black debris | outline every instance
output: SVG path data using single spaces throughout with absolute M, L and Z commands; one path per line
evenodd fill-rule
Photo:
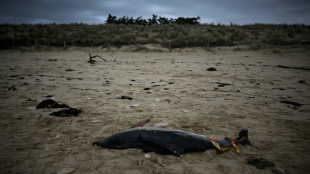
M 18 89 L 14 87 L 10 87 L 9 89 L 8 87 L 8 91 L 14 91 Z
M 20 85 L 21 86 L 28 86 L 30 84 L 26 82 Z
M 217 71 L 217 69 L 212 67 L 211 67 L 206 70 L 208 71 Z
M 71 108 L 67 109 L 65 109 L 60 111 L 54 112 L 53 112 L 49 115 L 60 117 L 75 117 L 79 115 L 79 114 L 83 112 L 79 109 Z
M 304 84 L 307 83 L 303 80 L 299 80 L 298 83 Z
M 145 88 L 142 90 L 150 90 L 152 88 Z
M 118 96 L 115 98 L 119 99 L 123 99 L 132 100 L 134 98 L 127 96 Z
M 276 87 L 271 89 L 280 90 L 285 90 L 285 89 L 280 87 Z
M 269 161 L 268 160 L 261 157 L 250 157 L 246 158 L 247 162 L 249 165 L 253 165 L 257 168 L 260 169 L 264 169 L 268 167 L 274 168 L 273 167 L 276 165 L 273 162 Z
M 46 99 L 48 100 L 45 100 L 40 103 L 36 106 L 36 109 L 51 108 L 70 108 L 68 105 L 64 104 L 59 104 L 55 101 L 51 99 Z
M 75 71 L 75 70 L 70 68 L 66 70 L 64 71 Z
M 277 65 L 277 67 L 282 68 L 284 68 L 289 69 L 290 67 L 282 65 Z
M 106 62 L 108 60 L 106 60 L 100 56 L 99 55 L 91 56 L 90 52 L 89 55 L 89 61 L 88 62 L 92 64 L 96 63 L 95 62 L 94 58 L 98 58 L 97 57 L 101 59 Z M 116 60 L 115 58 L 114 63 Z
M 304 104 L 296 103 L 298 102 L 288 101 L 279 101 L 282 103 L 288 104 L 292 105 L 297 108 L 298 107 L 302 106 Z
M 28 98 L 27 97 L 26 101 L 38 101 L 36 99 Z
M 4 95 L 5 94 L 9 91 L 13 91 L 18 90 L 14 87 L 12 87 L 8 88 L 5 92 L 4 90 L 0 95 Z
M 217 82 L 215 83 L 219 84 L 218 87 L 222 87 L 232 85 L 234 84 L 225 83 Z
M 277 65 L 277 67 L 281 68 L 290 69 L 305 70 L 309 71 L 310 69 L 309 67 L 299 66 L 301 67 L 294 67 L 281 65 Z

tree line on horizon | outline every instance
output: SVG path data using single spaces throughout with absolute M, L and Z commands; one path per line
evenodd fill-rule
M 106 21 L 105 20 L 106 24 L 123 24 L 127 25 L 131 24 L 144 25 L 153 25 L 172 24 L 189 24 L 191 25 L 196 24 L 200 24 L 199 22 L 200 18 L 199 16 L 195 18 L 196 17 L 179 17 L 176 19 L 171 18 L 169 19 L 165 17 L 158 17 L 158 15 L 153 14 L 152 17 L 153 18 L 143 19 L 141 16 L 135 19 L 132 17 L 125 16 L 117 18 L 117 17 L 110 14 L 109 14 Z

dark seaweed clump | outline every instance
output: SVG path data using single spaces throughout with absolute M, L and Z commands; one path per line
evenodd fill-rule
M 256 168 L 260 169 L 264 169 L 268 167 L 274 168 L 273 167 L 275 166 L 273 162 L 269 161 L 268 160 L 261 157 L 249 157 L 246 159 L 248 164 L 250 165 L 254 165 Z
M 51 99 L 46 99 L 48 100 L 45 100 L 40 103 L 36 106 L 36 109 L 40 109 L 47 108 L 47 109 L 52 108 L 69 108 L 69 106 L 65 104 L 59 104 L 55 101 Z
M 75 117 L 79 115 L 79 114 L 83 112 L 79 109 L 71 108 L 70 108 L 68 109 L 67 109 L 55 112 L 53 112 L 49 115 L 60 117 Z

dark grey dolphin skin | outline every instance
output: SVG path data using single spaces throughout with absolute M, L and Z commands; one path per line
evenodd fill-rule
M 112 149 L 121 149 L 136 148 L 141 149 L 147 151 L 153 151 L 159 153 L 173 153 L 177 155 L 182 157 L 185 151 L 201 151 L 213 148 L 215 148 L 211 141 L 205 136 L 197 134 L 179 130 L 173 130 L 164 128 L 154 127 L 138 127 L 121 132 L 113 135 L 103 140 L 94 142 L 93 141 L 92 145 Z M 248 138 L 248 130 L 243 130 L 239 133 L 239 137 L 235 139 L 235 144 L 250 145 Z M 232 139 L 226 138 L 223 140 L 215 140 L 221 147 L 228 146 L 232 144 Z

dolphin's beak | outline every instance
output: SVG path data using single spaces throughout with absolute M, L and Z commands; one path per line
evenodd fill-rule
M 101 141 L 96 141 L 91 144 L 94 146 L 99 146 L 104 147 L 106 145 Z

